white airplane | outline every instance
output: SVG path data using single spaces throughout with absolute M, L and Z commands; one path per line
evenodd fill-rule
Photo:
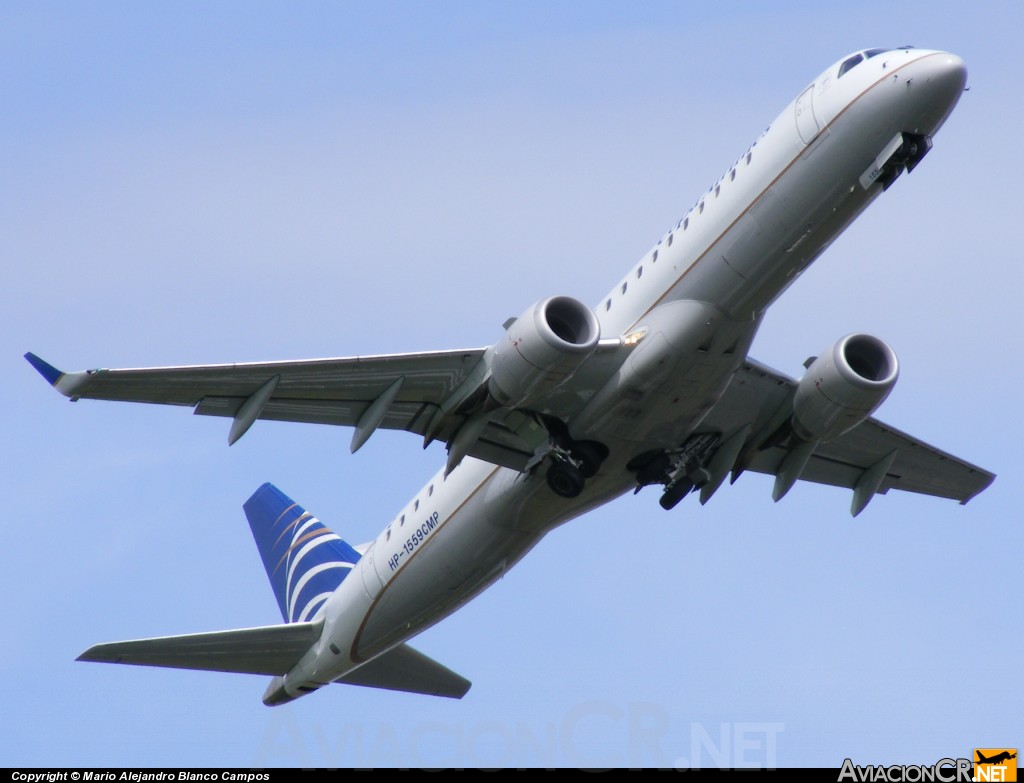
M 228 441 L 234 444 L 258 418 L 354 426 L 351 449 L 357 451 L 378 428 L 400 429 L 447 443 L 447 463 L 369 544 L 353 548 L 271 485 L 262 486 L 244 506 L 286 624 L 275 626 L 101 644 L 86 651 L 79 660 L 270 674 L 264 704 L 281 705 L 333 681 L 461 698 L 471 683 L 408 646 L 406 641 L 451 613 L 492 584 L 555 527 L 632 489 L 660 484 L 666 510 L 693 491 L 705 504 L 727 478 L 749 470 L 775 475 L 773 499 L 780 500 L 799 479 L 851 488 L 853 515 L 892 488 L 967 501 L 986 488 L 995 476 L 870 417 L 897 382 L 898 360 L 888 344 L 868 334 L 845 335 L 808 363 L 798 382 L 746 356 L 767 308 L 870 202 L 921 161 L 966 86 L 965 63 L 950 52 L 907 48 L 858 51 L 834 64 L 813 80 L 593 309 L 567 295 L 543 299 L 506 324 L 502 339 L 488 348 L 318 360 L 62 373 L 31 353 L 25 357 L 66 397 L 187 405 L 198 414 L 233 418 Z

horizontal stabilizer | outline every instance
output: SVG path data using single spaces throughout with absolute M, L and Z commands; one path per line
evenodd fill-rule
M 107 643 L 93 646 L 77 658 L 82 661 L 282 676 L 288 673 L 318 640 L 323 628 L 322 621 L 311 623 L 299 623 Z M 461 699 L 472 685 L 469 681 L 404 643 L 336 681 L 346 684 Z
M 402 644 L 341 678 L 338 682 L 369 687 L 461 699 L 471 687 L 471 682 L 406 644 Z
M 291 669 L 319 638 L 323 625 L 322 621 L 314 623 L 299 623 L 107 643 L 94 645 L 76 659 L 84 661 L 256 674 L 284 675 Z

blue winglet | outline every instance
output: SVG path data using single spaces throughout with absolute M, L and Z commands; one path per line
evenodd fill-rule
M 24 354 L 24 358 L 42 375 L 51 386 L 55 386 L 64 373 L 51 365 L 33 353 L 29 352 Z

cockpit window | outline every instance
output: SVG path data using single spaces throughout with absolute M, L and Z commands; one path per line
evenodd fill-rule
M 864 52 L 865 59 L 869 59 L 881 54 L 891 51 L 889 49 L 881 48 L 872 48 Z
M 863 61 L 864 58 L 862 54 L 858 53 L 846 59 L 840 66 L 838 74 L 838 78 L 840 78 L 847 72 Z

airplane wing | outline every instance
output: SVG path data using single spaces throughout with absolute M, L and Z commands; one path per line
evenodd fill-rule
M 874 418 L 869 418 L 840 437 L 817 445 L 799 476 L 801 480 L 855 489 L 852 513 L 859 513 L 874 495 L 896 489 L 958 500 L 964 504 L 991 484 L 995 475 L 934 447 Z M 745 469 L 778 477 L 790 450 L 784 443 L 772 443 L 772 436 L 791 413 L 796 380 L 749 358 L 737 372 L 725 394 L 703 423 L 727 435 L 749 425 L 750 433 L 733 469 L 734 478 Z
M 292 361 L 120 369 L 101 369 L 64 373 L 31 353 L 24 356 L 51 385 L 73 401 L 91 399 L 191 406 L 196 414 L 233 418 L 229 443 L 237 441 L 257 419 L 351 426 L 356 428 L 351 448 L 356 451 L 378 427 L 427 436 L 436 413 L 474 373 L 481 374 L 480 361 L 487 349 L 460 350 Z M 548 435 L 531 415 L 518 411 L 501 411 L 492 418 L 467 455 L 522 471 Z M 449 442 L 464 420 L 453 414 L 429 438 Z
M 484 380 L 481 360 L 487 349 L 462 350 L 294 361 L 61 372 L 30 352 L 26 357 L 51 385 L 73 401 L 84 398 L 191 406 L 197 414 L 234 418 L 228 442 L 236 441 L 256 419 L 354 426 L 353 451 L 379 427 L 406 431 L 450 443 L 466 419 L 450 409 L 437 432 L 430 432 L 435 416 L 462 390 Z M 965 503 L 992 483 L 995 476 L 871 417 L 839 438 L 818 445 L 799 475 L 801 479 L 855 489 L 853 512 L 859 513 L 875 493 L 883 494 L 893 488 L 955 499 Z M 771 437 L 790 415 L 796 380 L 749 358 L 739 369 L 725 393 L 704 421 L 705 428 L 727 435 L 749 425 L 750 431 L 732 469 L 734 477 L 747 469 L 779 477 L 790 450 L 783 444 L 772 444 Z M 530 412 L 502 409 L 494 414 L 466 454 L 499 465 L 523 471 L 548 439 L 547 432 Z M 586 391 L 620 358 L 611 344 L 579 372 L 580 388 Z

